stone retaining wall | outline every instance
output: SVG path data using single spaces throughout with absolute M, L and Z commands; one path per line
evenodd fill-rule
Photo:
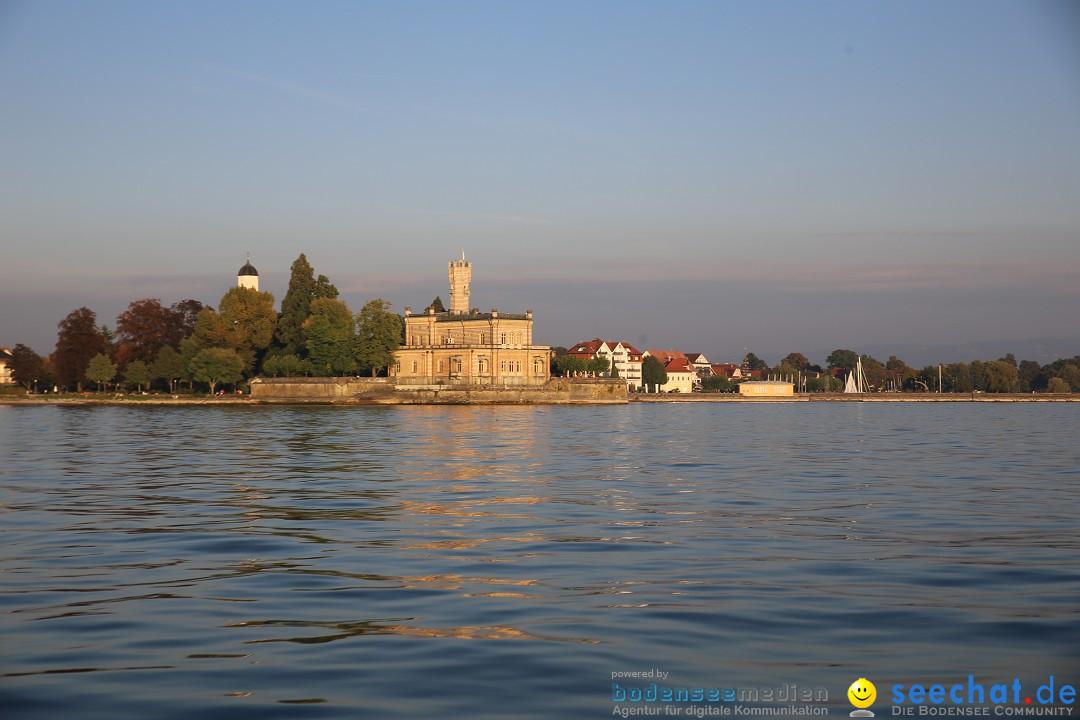
M 628 398 L 625 382 L 617 379 L 577 379 L 555 378 L 539 387 L 464 387 L 429 385 L 394 385 L 392 379 L 384 378 L 256 378 L 251 381 L 251 397 L 256 400 L 275 402 L 313 402 L 389 404 L 593 404 L 626 403 Z

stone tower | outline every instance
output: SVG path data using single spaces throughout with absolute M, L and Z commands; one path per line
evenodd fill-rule
M 253 289 L 258 291 L 259 287 L 258 271 L 250 264 L 250 255 L 248 255 L 247 261 L 238 272 L 237 277 L 237 287 L 243 287 Z
M 449 262 L 450 302 L 449 311 L 452 315 L 469 313 L 471 270 L 471 263 L 465 260 L 464 250 L 461 259 Z

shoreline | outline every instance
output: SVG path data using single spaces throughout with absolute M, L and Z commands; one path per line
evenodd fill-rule
M 764 404 L 813 402 L 838 403 L 860 402 L 895 403 L 987 402 L 992 403 L 1059 403 L 1080 402 L 1080 394 L 961 394 L 943 393 L 898 394 L 884 393 L 861 395 L 827 394 L 798 394 L 786 397 L 747 397 L 734 394 L 702 394 L 672 395 L 632 394 L 625 400 L 591 400 L 583 399 L 570 401 L 554 399 L 547 401 L 535 399 L 505 402 L 425 399 L 388 397 L 377 400 L 362 399 L 296 398 L 258 398 L 250 396 L 192 397 L 149 396 L 129 397 L 104 397 L 82 396 L 0 398 L 1 406 L 190 406 L 213 405 L 250 406 L 292 405 L 356 406 L 447 405 L 619 405 L 637 403 L 739 403 Z

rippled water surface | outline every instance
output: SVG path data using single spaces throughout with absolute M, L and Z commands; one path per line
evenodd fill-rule
M 568 407 L 0 407 L 0 716 L 87 718 L 287 717 L 466 718 L 610 717 L 612 671 L 662 668 L 677 685 L 827 686 L 835 714 L 846 715 L 845 689 L 857 677 L 880 678 L 877 685 L 957 678 L 1071 677 L 1080 681 L 1080 404 L 733 404 Z

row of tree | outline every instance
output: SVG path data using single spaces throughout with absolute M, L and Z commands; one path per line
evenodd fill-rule
M 176 381 L 205 382 L 213 393 L 219 383 L 235 383 L 260 372 L 269 375 L 339 375 L 359 373 L 384 374 L 394 361 L 393 354 L 403 340 L 404 322 L 382 298 L 368 301 L 356 316 L 338 296 L 338 289 L 323 275 L 317 276 L 302 253 L 292 265 L 289 287 L 278 314 L 272 294 L 242 287 L 229 289 L 216 309 L 188 299 L 166 307 L 157 298 L 134 301 L 117 319 L 115 332 L 97 324 L 96 314 L 85 306 L 74 311 L 59 323 L 56 349 L 46 359 L 23 344 L 15 346 L 11 363 L 15 380 L 29 388 L 57 385 L 80 391 L 89 380 L 102 387 L 119 379 L 140 390 L 157 380 L 174 392 Z
M 826 358 L 827 370 L 812 364 L 800 353 L 790 353 L 774 368 L 767 368 L 763 362 L 760 368 L 780 376 L 821 375 L 807 380 L 807 391 L 837 390 L 842 386 L 840 378 L 833 376 L 832 369 L 842 370 L 841 375 L 854 369 L 860 360 L 868 385 L 879 390 L 936 391 L 951 393 L 981 392 L 996 393 L 1023 392 L 1080 392 L 1080 356 L 1057 360 L 1044 366 L 1032 360 L 1017 361 L 1012 352 L 997 360 L 931 365 L 918 370 L 893 355 L 884 364 L 869 355 L 860 355 L 850 349 L 837 349 Z

